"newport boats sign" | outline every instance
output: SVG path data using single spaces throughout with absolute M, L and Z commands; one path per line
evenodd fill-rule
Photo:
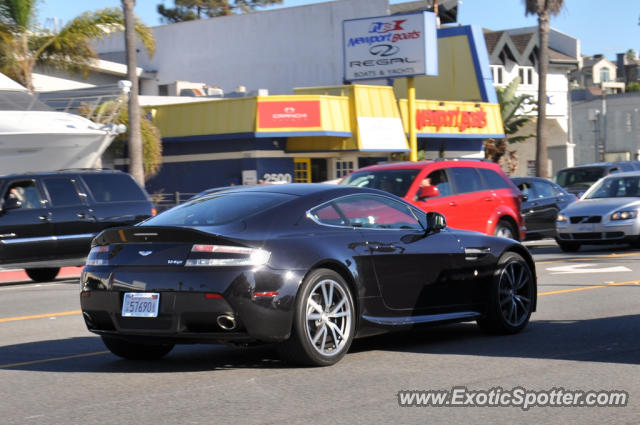
M 343 21 L 344 76 L 346 81 L 402 77 L 420 75 L 437 75 L 438 71 L 437 60 L 437 42 L 435 13 L 427 12 L 348 20 Z

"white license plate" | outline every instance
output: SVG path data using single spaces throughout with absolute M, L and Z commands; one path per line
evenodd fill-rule
M 593 232 L 594 229 L 594 225 L 592 224 L 582 224 L 578 226 L 578 232 Z
M 158 293 L 125 293 L 123 302 L 122 313 L 122 317 L 157 317 L 159 304 L 160 294 Z

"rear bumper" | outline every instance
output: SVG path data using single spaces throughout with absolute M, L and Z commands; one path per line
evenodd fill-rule
M 256 341 L 273 342 L 285 340 L 290 336 L 297 289 L 303 277 L 302 273 L 273 270 L 266 268 L 255 270 L 240 268 L 221 268 L 183 269 L 177 272 L 175 268 L 130 268 L 86 267 L 81 278 L 82 291 L 80 295 L 81 306 L 87 328 L 94 333 L 139 341 L 148 340 L 176 343 L 223 342 L 241 342 Z M 153 318 L 122 317 L 124 292 L 156 292 L 160 294 L 158 316 Z M 220 315 L 234 316 L 236 327 L 227 331 L 218 325 L 217 320 Z M 261 292 L 277 292 L 277 295 L 264 297 L 254 295 Z M 205 294 L 221 294 L 221 298 L 207 298 Z

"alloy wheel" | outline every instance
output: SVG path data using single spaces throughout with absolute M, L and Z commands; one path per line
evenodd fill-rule
M 331 279 L 324 279 L 317 282 L 309 294 L 306 304 L 306 334 L 311 344 L 318 353 L 324 356 L 333 356 L 339 354 L 350 339 L 352 315 L 351 304 L 347 293 L 339 283 Z

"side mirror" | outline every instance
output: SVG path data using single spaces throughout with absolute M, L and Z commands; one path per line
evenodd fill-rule
M 418 198 L 421 199 L 427 198 L 436 197 L 440 195 L 438 187 L 431 185 L 426 185 L 428 186 L 423 186 L 419 188 L 418 194 Z
M 445 216 L 439 213 L 435 212 L 428 212 L 426 216 L 427 222 L 427 226 L 426 233 L 436 233 L 446 228 L 446 221 Z
M 2 211 L 17 209 L 22 207 L 22 202 L 16 198 L 10 197 L 6 199 L 5 199 L 2 205 Z

